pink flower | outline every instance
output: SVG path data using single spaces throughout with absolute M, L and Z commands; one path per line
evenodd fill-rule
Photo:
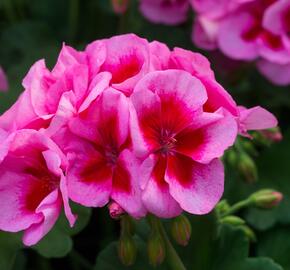
M 195 214 L 204 214 L 209 212 L 219 200 L 223 192 L 223 166 L 218 159 L 228 147 L 232 145 L 237 135 L 237 124 L 231 115 L 225 114 L 222 109 L 214 113 L 203 112 L 202 107 L 207 99 L 207 93 L 200 80 L 184 71 L 170 70 L 153 72 L 145 76 L 137 85 L 131 98 L 137 115 L 132 114 L 131 127 L 133 147 L 137 156 L 145 158 L 140 170 L 141 183 L 143 190 L 142 198 L 147 210 L 161 217 L 172 217 L 180 214 L 182 210 Z
M 4 71 L 0 65 L 0 91 L 7 91 L 8 89 L 8 81 Z
M 290 63 L 290 41 L 289 37 L 290 23 L 289 19 L 290 11 L 290 5 L 288 0 L 270 1 L 249 0 L 241 1 L 220 1 L 224 3 L 217 6 L 220 8 L 209 8 L 218 4 L 217 1 L 208 0 L 204 1 L 193 0 L 193 6 L 199 14 L 196 19 L 194 26 L 193 36 L 193 41 L 199 46 L 206 49 L 212 49 L 219 48 L 224 54 L 233 59 L 251 61 L 259 59 L 258 70 L 274 83 L 281 85 L 285 85 L 289 83 L 287 79 L 288 71 L 288 67 Z
M 141 0 L 140 9 L 141 13 L 150 21 L 154 23 L 160 23 L 168 25 L 174 25 L 179 24 L 183 22 L 187 19 L 187 15 L 189 8 L 189 4 L 188 0 Z
M 72 132 L 80 137 L 78 140 L 71 140 L 69 146 L 70 150 L 68 155 L 69 159 L 69 165 L 67 174 L 69 195 L 72 200 L 86 206 L 102 207 L 108 203 L 110 198 L 120 205 L 126 212 L 135 217 L 142 217 L 145 213 L 141 199 L 138 174 L 139 162 L 130 150 L 129 117 L 130 116 L 128 99 L 121 93 L 111 88 L 104 91 L 98 99 L 85 111 L 77 117 L 71 120 L 69 125 Z
M 65 157 L 53 141 L 36 131 L 30 130 L 21 130 L 8 136 L 1 146 L 0 151 L 0 210 L 0 229 L 5 231 L 16 232 L 24 230 L 23 243 L 29 246 L 35 244 L 51 230 L 61 212 L 62 207 L 64 207 L 65 213 L 72 227 L 76 219 L 71 212 L 68 202 L 67 187 L 66 179 L 63 172 L 66 165 Z

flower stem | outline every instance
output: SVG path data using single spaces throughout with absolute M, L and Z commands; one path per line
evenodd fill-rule
M 183 263 L 180 258 L 175 249 L 170 241 L 168 236 L 161 221 L 159 219 L 152 215 L 148 215 L 148 220 L 151 226 L 159 229 L 159 231 L 164 241 L 165 246 L 166 250 L 166 259 L 167 263 L 171 270 L 186 270 L 186 269 Z
M 223 217 L 224 217 L 232 214 L 238 211 L 243 208 L 245 208 L 251 205 L 252 205 L 253 202 L 252 199 L 248 198 L 244 200 L 237 203 L 230 207 L 231 208 L 220 216 Z

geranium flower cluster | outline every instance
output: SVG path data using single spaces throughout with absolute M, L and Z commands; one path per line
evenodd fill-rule
M 135 218 L 140 218 L 149 213 L 165 218 L 175 217 L 183 211 L 200 215 L 210 212 L 222 196 L 224 181 L 224 171 L 220 156 L 234 143 L 238 133 L 247 136 L 247 130 L 271 128 L 278 123 L 273 115 L 261 107 L 248 109 L 238 106 L 226 90 L 216 81 L 207 59 L 200 54 L 178 48 L 171 51 L 166 45 L 156 41 L 150 42 L 131 34 L 91 42 L 83 51 L 77 51 L 64 44 L 54 68 L 50 71 L 42 59 L 34 64 L 23 81 L 24 91 L 14 105 L 0 117 L 0 230 L 12 232 L 24 231 L 23 241 L 27 245 L 34 245 L 52 228 L 63 209 L 72 227 L 76 219 L 69 206 L 69 199 L 86 207 L 102 207 L 111 202 L 118 204 L 124 211 Z
M 191 6 L 196 13 L 193 27 L 192 38 L 193 42 L 199 47 L 208 50 L 220 49 L 227 57 L 238 60 L 251 61 L 257 60 L 256 64 L 259 71 L 267 78 L 274 83 L 280 85 L 290 85 L 290 79 L 290 2 L 287 0 L 186 0 L 141 0 L 140 9 L 143 14 L 150 20 L 156 23 L 162 23 L 172 25 L 184 22 L 187 18 L 188 11 Z

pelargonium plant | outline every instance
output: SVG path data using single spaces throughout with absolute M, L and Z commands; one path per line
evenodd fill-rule
M 113 218 L 124 216 L 120 246 L 120 257 L 125 264 L 131 264 L 134 256 L 130 252 L 130 219 L 138 220 L 146 216 L 154 229 L 162 218 L 174 218 L 173 234 L 179 243 L 186 244 L 190 235 L 189 225 L 182 213 L 201 215 L 209 213 L 220 201 L 224 188 L 224 168 L 221 159 L 225 151 L 234 144 L 238 136 L 251 137 L 247 131 L 268 129 L 277 126 L 276 118 L 268 111 L 258 106 L 249 109 L 237 105 L 229 93 L 218 83 L 207 59 L 200 54 L 179 48 L 170 49 L 164 44 L 157 41 L 150 42 L 133 34 L 127 34 L 93 42 L 80 52 L 64 44 L 56 64 L 51 71 L 46 67 L 44 59 L 36 62 L 23 80 L 24 91 L 14 105 L 0 117 L 0 229 L 9 232 L 24 231 L 23 242 L 28 246 L 36 244 L 52 229 L 63 209 L 69 223 L 73 226 L 77 217 L 71 211 L 70 200 L 86 207 L 108 207 Z M 281 198 L 281 194 L 273 191 L 263 191 L 244 203 L 226 210 L 221 216 L 225 217 L 246 204 L 275 205 Z M 163 256 L 156 256 L 156 246 L 162 251 L 162 245 L 156 239 L 166 238 L 165 245 L 170 245 L 163 230 L 162 235 L 150 240 L 152 264 L 161 263 Z M 173 251 L 171 258 L 178 267 L 173 269 L 183 269 L 177 255 Z
M 174 25 L 182 23 L 186 21 L 188 12 L 191 7 L 195 14 L 193 26 L 192 37 L 194 44 L 203 49 L 208 50 L 213 50 L 218 49 L 228 57 L 235 60 L 250 61 L 255 61 L 258 69 L 263 75 L 273 83 L 279 85 L 290 85 L 290 44 L 289 34 L 290 26 L 290 4 L 288 0 L 271 0 L 267 1 L 261 0 L 176 0 L 173 1 L 163 0 L 154 1 L 150 0 L 140 0 L 140 10 L 144 16 L 154 23 L 161 23 L 169 25 Z

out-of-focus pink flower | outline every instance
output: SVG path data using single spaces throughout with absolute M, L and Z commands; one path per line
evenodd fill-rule
M 129 123 L 129 104 L 127 98 L 120 92 L 111 88 L 104 91 L 96 101 L 92 103 L 90 107 L 76 118 L 72 119 L 69 125 L 72 132 L 82 138 L 77 141 L 72 140 L 69 153 L 68 184 L 69 195 L 72 200 L 87 206 L 101 207 L 108 203 L 110 198 L 116 202 L 127 212 L 131 215 L 137 217 L 142 217 L 145 213 L 141 200 L 141 191 L 138 182 L 139 179 L 138 174 L 139 162 L 129 149 L 130 144 Z
M 5 73 L 1 66 L 0 67 L 0 91 L 7 91 L 8 89 L 8 81 Z
M 30 130 L 21 130 L 8 136 L 4 142 L 2 142 L 0 152 L 0 210 L 0 229 L 11 232 L 16 232 L 24 230 L 23 243 L 29 246 L 35 244 L 51 230 L 61 212 L 62 207 L 64 207 L 65 213 L 72 227 L 76 219 L 70 209 L 68 202 L 67 184 L 63 171 L 66 165 L 65 157 L 52 140 L 36 131 Z
M 147 157 L 142 165 L 140 173 L 141 181 L 144 191 L 142 197 L 146 208 L 151 212 L 161 217 L 170 217 L 178 215 L 183 210 L 196 214 L 204 214 L 210 212 L 223 193 L 223 168 L 221 163 L 217 158 L 221 157 L 225 149 L 232 145 L 237 135 L 237 125 L 233 117 L 225 115 L 220 111 L 213 113 L 204 113 L 201 108 L 207 99 L 206 91 L 203 85 L 198 79 L 183 71 L 173 70 L 153 72 L 147 75 L 138 83 L 131 98 L 137 115 L 132 117 L 131 125 L 133 148 L 138 156 Z
M 154 23 L 160 23 L 168 25 L 175 25 L 183 22 L 187 19 L 187 15 L 189 8 L 189 4 L 188 0 L 141 0 L 140 6 L 140 10 L 143 15 L 149 20 Z
M 251 61 L 258 59 L 258 70 L 275 84 L 284 85 L 289 84 L 290 46 L 289 29 L 290 31 L 290 5 L 288 0 L 271 1 L 261 1 L 257 0 L 241 1 L 221 1 L 222 4 L 217 1 L 210 0 L 204 1 L 192 0 L 193 6 L 198 13 L 194 24 L 192 37 L 194 42 L 199 46 L 205 49 L 212 49 L 219 48 L 224 54 L 233 59 Z M 220 8 L 208 8 L 215 6 L 216 5 Z
M 111 0 L 111 2 L 113 9 L 116 14 L 122 14 L 126 12 L 128 8 L 129 2 L 129 0 Z

